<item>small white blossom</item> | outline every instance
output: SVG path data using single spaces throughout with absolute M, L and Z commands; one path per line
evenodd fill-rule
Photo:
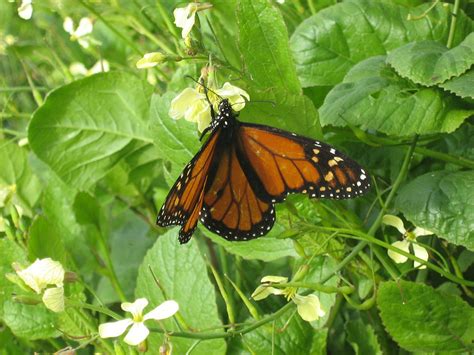
M 89 18 L 85 17 L 80 20 L 78 27 L 74 30 L 74 22 L 71 17 L 66 17 L 63 23 L 63 27 L 66 32 L 70 34 L 71 41 L 77 41 L 84 48 L 88 48 L 90 45 L 90 40 L 89 36 L 93 30 L 93 26 L 92 22 Z
M 103 59 L 98 61 L 89 69 L 87 69 L 83 63 L 77 62 L 73 62 L 69 67 L 69 71 L 75 76 L 89 76 L 97 73 L 104 72 L 108 72 L 110 68 L 109 64 L 107 60 Z
M 173 13 L 175 20 L 175 25 L 180 28 L 182 28 L 182 38 L 184 39 L 188 36 L 191 31 L 193 26 L 194 26 L 196 13 L 198 9 L 198 5 L 195 3 L 189 3 L 186 7 L 182 8 L 176 8 Z
M 130 329 L 124 339 L 127 344 L 135 346 L 143 342 L 149 334 L 149 330 L 144 323 L 148 319 L 161 320 L 172 317 L 179 310 L 179 306 L 177 302 L 173 300 L 169 300 L 164 302 L 143 316 L 143 310 L 148 304 L 148 300 L 144 298 L 141 298 L 132 303 L 122 303 L 121 306 L 123 310 L 132 314 L 132 318 L 129 318 L 118 321 L 101 324 L 99 327 L 99 337 L 104 338 L 117 337 L 123 334 L 130 326 Z
M 22 0 L 22 1 L 21 5 L 17 9 L 19 17 L 25 20 L 27 20 L 31 19 L 33 11 L 32 0 Z
M 272 294 L 286 296 L 287 299 L 291 299 L 297 306 L 297 310 L 302 319 L 309 322 L 315 321 L 326 314 L 324 310 L 322 309 L 319 298 L 313 294 L 306 296 L 296 294 L 297 289 L 293 287 L 279 288 L 272 287 L 271 285 L 287 282 L 289 278 L 277 276 L 267 276 L 262 278 L 261 283 L 251 295 L 252 298 L 257 301 L 266 298 Z
M 321 317 L 324 317 L 326 313 L 322 310 L 319 298 L 313 294 L 307 296 L 303 296 L 295 294 L 293 298 L 293 302 L 297 305 L 297 310 L 302 319 L 309 322 L 315 321 Z
M 46 307 L 55 312 L 60 312 L 64 310 L 64 292 L 63 285 L 65 273 L 64 269 L 60 263 L 49 258 L 38 259 L 26 269 L 16 270 L 18 275 L 28 287 L 38 294 L 43 294 L 42 299 Z M 49 287 L 54 284 L 57 287 Z
M 138 62 L 137 60 L 136 67 L 139 69 L 145 69 L 154 67 L 166 61 L 167 57 L 167 56 L 160 52 L 153 52 L 149 53 L 146 53 Z
M 210 105 L 206 98 L 205 94 L 193 88 L 187 88 L 172 100 L 169 112 L 170 117 L 176 120 L 184 117 L 187 121 L 196 122 L 198 123 L 198 129 L 201 133 L 211 123 L 211 116 Z M 232 106 L 235 111 L 239 111 L 243 109 L 245 105 L 245 99 L 249 100 L 250 98 L 247 92 L 226 82 L 221 89 L 214 90 L 219 97 L 209 91 L 209 98 L 216 110 L 220 100 L 226 98 Z
M 434 233 L 419 227 L 417 227 L 411 231 L 405 229 L 403 221 L 399 217 L 391 215 L 384 215 L 382 222 L 387 225 L 394 227 L 402 234 L 403 240 L 392 243 L 391 245 L 408 253 L 410 252 L 410 245 L 413 249 L 413 252 L 415 256 L 423 260 L 427 261 L 429 257 L 427 250 L 423 247 L 416 243 L 416 237 L 427 235 L 431 235 Z M 388 256 L 397 263 L 403 263 L 407 261 L 407 257 L 389 249 L 388 252 Z M 413 266 L 422 269 L 426 268 L 426 266 L 419 263 L 420 262 L 415 261 Z

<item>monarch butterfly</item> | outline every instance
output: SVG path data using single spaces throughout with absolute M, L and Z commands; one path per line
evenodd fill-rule
M 211 131 L 209 138 L 194 157 L 187 165 L 171 189 L 157 217 L 158 226 L 180 225 L 179 242 L 183 244 L 188 242 L 197 226 L 198 220 L 211 231 L 231 241 L 243 241 L 263 236 L 271 230 L 275 221 L 275 213 L 274 204 L 283 201 L 289 193 L 303 193 L 312 198 L 329 198 L 340 199 L 356 197 L 366 192 L 370 186 L 369 176 L 358 164 L 328 144 L 269 126 L 240 122 L 227 99 L 222 99 L 218 107 L 219 111 L 217 115 L 211 110 L 212 121 L 207 130 Z

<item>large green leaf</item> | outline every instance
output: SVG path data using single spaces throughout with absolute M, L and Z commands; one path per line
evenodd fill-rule
M 346 329 L 348 337 L 348 340 L 354 350 L 355 354 L 358 355 L 370 354 L 377 355 L 382 355 L 383 353 L 380 346 L 373 328 L 369 323 L 364 323 L 361 318 L 354 320 L 349 320 L 346 324 Z
M 454 94 L 463 98 L 467 98 L 474 99 L 474 69 L 470 69 L 469 71 L 458 77 L 453 78 L 439 85 L 439 86 L 448 91 Z
M 430 231 L 454 244 L 462 245 L 474 251 L 474 171 L 451 172 L 447 171 L 437 171 L 420 176 L 401 189 L 396 200 L 396 207 L 414 224 Z
M 16 185 L 16 191 L 14 201 L 29 212 L 37 200 L 40 194 L 40 188 L 38 179 L 32 172 L 28 162 L 28 153 L 26 149 L 18 146 L 15 141 L 7 141 L 0 138 L 0 166 L 2 167 L 0 170 L 0 185 Z
M 158 305 L 166 299 L 172 299 L 178 302 L 180 309 L 180 313 L 189 327 L 195 330 L 217 327 L 216 332 L 221 324 L 217 310 L 215 289 L 208 277 L 206 264 L 202 257 L 196 244 L 192 242 L 185 245 L 180 245 L 175 237 L 178 230 L 173 229 L 160 237 L 148 252 L 139 269 L 136 291 L 136 297 L 146 297 L 150 303 L 149 310 Z M 193 350 L 193 354 L 225 354 L 226 344 L 221 338 L 200 343 Z M 174 353 L 184 353 L 196 342 L 192 339 L 175 338 L 171 335 Z M 172 319 L 163 321 L 164 326 L 169 330 L 179 331 L 180 329 Z M 158 348 L 164 338 L 160 335 L 153 335 L 150 339 L 151 343 Z M 156 276 L 160 284 L 159 288 L 156 283 L 150 270 L 151 269 Z M 161 291 L 160 287 L 163 289 L 166 295 Z
M 472 350 L 472 343 L 474 339 L 474 309 L 457 296 L 443 293 L 423 284 L 404 281 L 395 282 L 391 281 L 381 283 L 378 293 L 377 302 L 382 320 L 388 332 L 399 345 L 409 351 L 433 352 L 448 351 L 467 351 Z
M 57 337 L 61 334 L 56 328 L 54 323 L 56 318 L 56 314 L 45 308 L 42 304 L 34 305 L 29 305 L 17 303 L 11 300 L 7 300 L 3 305 L 4 319 L 5 324 L 9 327 L 14 334 L 19 337 L 31 340 L 52 338 Z
M 249 74 L 255 84 L 262 88 L 277 88 L 282 91 L 289 92 L 293 94 L 301 94 L 301 89 L 296 72 L 295 66 L 291 56 L 288 41 L 288 33 L 284 22 L 281 13 L 266 0 L 241 0 L 236 11 L 239 30 L 239 42 L 244 62 L 244 68 Z
M 39 158 L 45 162 L 66 182 L 80 189 L 87 189 L 108 172 L 118 160 L 126 156 L 143 145 L 153 143 L 148 127 L 148 114 L 152 87 L 133 75 L 121 72 L 99 74 L 71 83 L 50 93 L 45 102 L 34 114 L 28 130 L 29 138 L 32 148 Z M 142 144 L 137 146 L 136 141 Z
M 407 78 L 416 83 L 429 86 L 442 83 L 453 77 L 457 77 L 467 71 L 474 63 L 474 33 L 469 34 L 456 48 L 449 49 L 444 45 L 438 42 L 432 41 L 428 41 L 414 42 L 398 48 L 390 52 L 387 57 L 387 61 L 396 71 L 401 76 Z
M 436 88 L 428 88 L 420 86 L 398 76 L 385 62 L 385 56 L 378 56 L 366 60 L 353 67 L 346 76 L 343 83 L 336 85 L 327 96 L 320 110 L 321 125 L 345 126 L 349 124 L 359 126 L 363 129 L 373 129 L 387 134 L 400 136 L 454 131 L 468 117 L 473 113 L 473 109 L 464 109 L 459 99 L 451 95 L 447 95 L 443 90 Z
M 407 20 L 408 14 L 421 15 L 431 4 L 425 4 L 413 9 L 383 1 L 361 0 L 349 0 L 323 10 L 301 23 L 294 33 L 291 38 L 291 46 L 297 67 L 297 72 L 303 87 L 322 85 L 334 85 L 340 82 L 353 65 L 369 57 L 384 54 L 404 44 L 419 40 L 433 40 L 443 43 L 447 43 L 451 13 L 452 9 L 440 3 L 419 20 Z M 460 11 L 455 34 L 454 45 L 460 43 L 472 30 L 472 21 Z
M 53 223 L 46 217 L 43 215 L 34 220 L 29 231 L 28 249 L 30 260 L 34 260 L 37 258 L 44 258 L 49 257 L 66 265 L 67 254 L 62 236 L 61 231 L 57 226 L 57 224 Z

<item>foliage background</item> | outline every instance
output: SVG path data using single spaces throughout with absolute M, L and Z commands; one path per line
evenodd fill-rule
M 294 353 L 375 353 L 472 351 L 474 335 L 473 287 L 474 235 L 474 104 L 474 63 L 473 7 L 471 2 L 378 1 L 362 0 L 287 1 L 282 4 L 265 0 L 212 0 L 212 9 L 201 12 L 187 47 L 173 23 L 173 8 L 187 4 L 177 1 L 135 0 L 131 1 L 35 0 L 33 17 L 28 22 L 17 17 L 18 1 L 0 2 L 0 99 L 1 105 L 0 182 L 3 194 L 0 246 L 0 353 L 51 352 L 71 346 L 82 352 L 136 352 L 121 341 L 97 340 L 97 325 L 109 320 L 106 309 L 119 311 L 119 302 L 145 296 L 153 306 L 171 297 L 180 303 L 180 318 L 163 322 L 167 330 L 180 332 L 168 338 L 177 354 Z M 296 195 L 277 207 L 278 221 L 269 236 L 245 243 L 230 243 L 200 227 L 190 244 L 179 246 L 176 228 L 166 230 L 154 226 L 155 215 L 175 177 L 200 146 L 195 124 L 168 118 L 169 103 L 182 89 L 194 85 L 185 75 L 198 78 L 201 70 L 210 60 L 215 68 L 215 84 L 230 81 L 250 92 L 251 100 L 275 100 L 276 107 L 262 103 L 247 105 L 240 120 L 264 123 L 325 140 L 351 155 L 371 172 L 375 186 L 367 196 L 349 201 L 311 201 Z M 56 315 L 42 306 L 17 303 L 12 296 L 26 293 L 5 278 L 13 262 L 26 263 L 49 256 L 77 274 L 80 280 L 67 286 L 68 308 Z M 308 271 L 299 281 L 305 283 L 300 292 L 316 292 L 327 315 L 311 324 L 300 319 L 293 304 L 275 296 L 258 303 L 247 299 L 264 275 L 294 276 L 303 264 Z M 425 270 L 413 268 L 413 254 L 405 264 L 395 264 L 386 254 L 400 235 L 380 222 L 386 212 L 404 217 L 407 226 L 418 226 L 436 233 L 418 240 L 430 250 Z M 88 15 L 94 22 L 90 48 L 84 49 L 61 28 L 66 15 L 77 21 Z M 143 53 L 161 51 L 171 56 L 167 62 L 145 72 L 134 67 Z M 70 69 L 77 62 L 90 69 L 101 58 L 109 62 L 111 71 L 83 77 Z M 156 353 L 164 338 L 158 326 L 148 340 L 149 353 Z M 350 286 L 350 293 L 341 292 L 342 286 Z M 233 284 L 243 293 L 242 299 Z

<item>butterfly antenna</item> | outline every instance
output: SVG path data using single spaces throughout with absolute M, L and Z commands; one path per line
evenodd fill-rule
M 214 94 L 220 98 L 223 99 L 221 96 L 211 89 L 207 87 L 204 83 L 194 79 L 194 78 L 189 75 L 185 75 L 185 76 L 204 88 L 206 96 L 208 91 Z
M 246 101 L 249 103 L 267 103 L 272 104 L 273 108 L 274 107 L 276 106 L 276 102 L 268 100 L 254 100 L 250 101 Z M 234 105 L 240 104 L 242 104 L 238 102 L 233 104 L 232 103 L 232 107 Z

